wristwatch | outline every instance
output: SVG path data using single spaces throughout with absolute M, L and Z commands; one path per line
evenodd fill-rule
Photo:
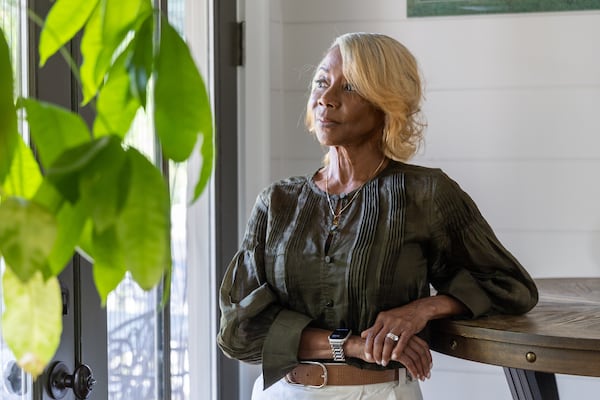
M 333 356 L 333 361 L 345 361 L 345 356 L 343 348 L 344 344 L 351 335 L 352 331 L 347 328 L 336 328 L 330 335 L 328 339 L 332 350 Z

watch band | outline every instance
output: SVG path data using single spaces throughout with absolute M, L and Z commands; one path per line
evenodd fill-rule
M 332 352 L 333 357 L 333 361 L 340 362 L 345 361 L 345 355 L 343 347 L 344 344 L 348 339 L 352 333 L 351 329 L 345 328 L 338 328 L 333 331 L 328 338 Z
M 345 355 L 344 351 L 343 346 L 344 343 L 330 343 L 332 351 L 334 361 L 345 361 Z

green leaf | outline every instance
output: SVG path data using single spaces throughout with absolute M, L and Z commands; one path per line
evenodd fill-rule
M 17 118 L 13 96 L 14 91 L 13 74 L 9 48 L 3 32 L 0 28 L 0 185 L 3 183 L 11 167 L 13 157 L 18 145 L 18 137 Z
M 80 195 L 79 184 L 79 177 L 82 172 L 105 148 L 109 146 L 114 139 L 112 136 L 104 136 L 97 139 L 69 149 L 62 154 L 47 170 L 46 175 L 46 179 L 56 187 L 63 197 L 72 203 L 78 201 Z
M 198 181 L 194 189 L 194 196 L 192 200 L 193 201 L 197 200 L 204 190 L 207 185 L 212 173 L 213 164 L 214 158 L 214 146 L 212 134 L 204 134 L 202 144 L 200 148 L 200 155 L 202 159 L 200 174 Z
M 47 179 L 43 179 L 36 192 L 33 198 L 34 202 L 46 208 L 51 214 L 57 215 L 66 199 L 61 195 L 53 184 Z
M 161 26 L 160 50 L 156 60 L 156 79 L 154 91 L 155 107 L 154 116 L 156 131 L 160 139 L 164 156 L 178 162 L 186 160 L 193 150 L 199 134 L 205 134 L 205 141 L 212 142 L 212 122 L 208 97 L 204 83 L 186 44 L 169 22 L 163 18 Z
M 109 43 L 104 43 L 102 32 L 103 1 L 95 9 L 91 15 L 86 25 L 80 46 L 83 59 L 83 62 L 80 68 L 80 73 L 83 95 L 83 104 L 87 103 L 95 96 L 109 66 L 111 58 L 116 46 Z
M 59 0 L 54 3 L 47 16 L 40 36 L 39 50 L 40 56 L 40 65 L 43 66 L 49 57 L 53 55 L 81 29 L 97 5 L 100 0 Z
M 91 264 L 93 264 L 94 260 L 92 256 L 93 251 L 92 246 L 93 223 L 91 219 L 87 219 L 85 223 L 79 239 L 79 243 L 77 244 L 76 249 L 77 253 L 85 259 Z
M 52 275 L 57 275 L 63 270 L 70 260 L 75 252 L 76 246 L 79 242 L 87 217 L 84 209 L 80 202 L 73 204 L 68 202 L 49 181 L 44 180 L 33 198 L 34 202 L 46 208 L 46 209 L 55 216 L 57 229 L 56 234 L 56 238 L 48 257 L 48 264 L 49 270 Z
M 80 201 L 85 209 L 86 214 L 92 218 L 96 230 L 101 232 L 114 224 L 118 218 L 126 196 L 129 191 L 129 184 L 130 174 L 129 161 L 118 137 L 110 135 L 108 145 L 102 148 L 79 173 L 79 189 L 81 196 Z
M 13 197 L 9 197 L 0 204 L 0 250 L 9 268 L 24 282 L 28 280 L 38 271 L 44 272 L 44 276 L 48 276 L 48 258 L 55 241 L 57 230 L 55 217 L 48 210 L 34 202 Z
M 167 185 L 159 170 L 135 149 L 130 148 L 127 152 L 132 170 L 129 193 L 117 224 L 117 234 L 124 253 L 127 254 L 127 267 L 135 281 L 145 290 L 149 290 L 160 282 L 165 272 L 171 265 L 170 242 L 170 203 Z
M 8 268 L 3 275 L 2 281 L 5 310 L 2 316 L 2 334 L 5 341 L 16 358 L 18 365 L 24 370 L 32 375 L 34 379 L 42 373 L 45 367 L 52 359 L 59 345 L 62 331 L 62 300 L 60 286 L 55 276 L 45 281 L 40 273 L 34 274 L 31 279 L 24 283 Z
M 84 97 L 83 104 L 89 102 L 97 93 L 109 68 L 115 52 L 128 33 L 152 11 L 152 6 L 149 0 L 131 0 L 123 2 L 122 0 L 103 0 L 91 15 L 85 29 L 81 44 L 81 50 L 83 57 L 83 63 L 80 70 Z
M 123 37 L 138 24 L 145 20 L 147 16 L 153 13 L 152 0 L 129 0 L 125 2 L 121 0 L 102 0 L 106 2 L 104 18 L 103 19 L 103 37 L 105 42 L 111 42 Z
M 152 69 L 154 58 L 153 39 L 154 19 L 151 14 L 143 22 L 133 41 L 134 47 L 130 57 L 127 61 L 126 67 L 129 73 L 131 84 L 131 91 L 143 107 L 146 107 L 147 88 L 148 82 L 152 73 Z
M 131 124 L 135 116 L 140 104 L 137 98 L 132 92 L 132 84 L 127 70 L 125 65 L 133 50 L 133 46 L 131 43 L 127 48 L 117 59 L 111 68 L 105 84 L 99 92 L 97 104 L 97 114 L 94 123 L 94 135 L 97 137 L 105 135 L 114 134 L 123 138 L 128 131 Z
M 93 275 L 96 288 L 100 296 L 102 308 L 106 306 L 108 295 L 117 288 L 125 276 L 126 272 L 126 268 L 119 268 L 112 265 L 106 265 L 100 262 L 95 262 L 93 268 Z
M 3 190 L 5 195 L 10 196 L 16 196 L 31 199 L 41 184 L 42 178 L 38 163 L 36 161 L 31 150 L 24 142 L 20 135 L 17 135 L 17 146 L 9 173 L 5 181 Z
M 126 272 L 125 263 L 125 258 L 116 232 L 115 225 L 109 229 L 104 230 L 102 233 L 92 232 L 92 255 L 94 259 L 94 267 L 93 272 L 95 284 L 104 307 L 109 293 L 115 289 L 124 277 Z
M 77 114 L 58 106 L 52 104 L 30 99 L 20 99 L 18 105 L 25 108 L 32 138 L 40 157 L 42 165 L 47 168 L 67 149 L 90 141 L 91 135 L 84 120 Z
M 47 170 L 47 179 L 58 191 L 63 197 L 73 204 L 80 203 L 86 216 L 91 217 L 97 230 L 101 231 L 114 224 L 119 215 L 129 189 L 128 187 L 130 172 L 127 158 L 119 137 L 112 135 L 103 137 L 68 150 Z
M 64 202 L 60 210 L 56 215 L 57 223 L 57 234 L 55 242 L 49 255 L 48 261 L 50 270 L 53 275 L 58 275 L 65 267 L 74 254 L 76 246 L 79 242 L 81 234 L 84 228 L 87 216 L 85 214 L 83 206 L 79 203 L 72 205 L 68 202 Z

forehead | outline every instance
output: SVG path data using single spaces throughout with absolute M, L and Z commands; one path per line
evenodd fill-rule
M 327 52 L 317 68 L 317 72 L 325 71 L 326 72 L 331 72 L 335 70 L 341 73 L 343 69 L 343 62 L 341 54 L 339 48 L 335 46 Z

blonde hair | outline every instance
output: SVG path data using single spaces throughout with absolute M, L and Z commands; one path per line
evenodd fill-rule
M 382 150 L 387 157 L 400 161 L 405 161 L 411 158 L 418 150 L 422 141 L 425 124 L 421 114 L 422 87 L 417 61 L 406 47 L 393 38 L 381 34 L 367 33 L 348 33 L 336 38 L 328 51 L 338 46 L 341 54 L 343 65 L 343 73 L 346 79 L 362 97 L 384 112 L 385 118 L 382 141 Z M 309 100 L 305 121 L 307 127 L 310 132 L 315 133 L 314 121 Z

